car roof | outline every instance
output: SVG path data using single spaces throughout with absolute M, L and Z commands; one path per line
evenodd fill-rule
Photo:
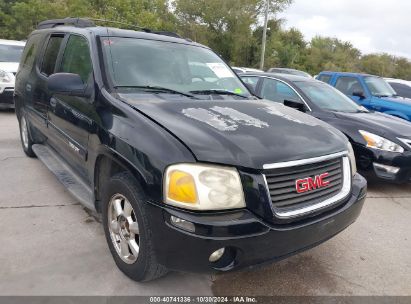
M 251 76 L 262 77 L 260 76 L 266 77 L 270 77 L 279 79 L 288 82 L 316 82 L 318 81 L 313 78 L 309 78 L 301 76 L 293 75 L 289 74 L 271 73 L 266 72 L 262 73 L 245 73 L 240 75 L 240 77 L 247 76 Z
M 346 76 L 368 76 L 381 77 L 379 76 L 363 73 L 347 72 L 343 72 L 327 71 L 323 71 L 318 74 L 319 76 L 322 75 L 326 74 L 330 75 L 334 75 L 336 74 Z
M 26 43 L 23 41 L 10 40 L 0 39 L 0 45 L 6 45 L 21 46 L 25 46 Z
M 74 26 L 70 25 L 59 25 L 57 26 L 48 28 L 38 29 L 32 32 L 32 34 L 42 33 L 47 32 L 55 32 L 57 31 L 70 33 L 87 34 L 92 33 L 97 36 L 101 36 L 120 37 L 141 39 L 154 40 L 166 42 L 171 42 L 190 45 L 203 47 L 208 49 L 208 47 L 198 43 L 194 42 L 189 39 L 174 37 L 165 33 L 166 34 L 162 34 L 154 32 L 139 31 L 109 27 L 101 26 L 79 27 Z M 174 35 L 176 34 L 170 33 Z
M 289 71 L 301 71 L 296 69 L 290 68 L 286 68 L 272 67 L 274 68 L 269 68 L 272 69 L 280 70 Z

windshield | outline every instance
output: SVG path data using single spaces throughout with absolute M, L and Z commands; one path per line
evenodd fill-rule
M 382 97 L 391 97 L 396 95 L 396 93 L 392 88 L 384 79 L 377 77 L 372 76 L 368 76 L 366 77 L 365 78 L 365 82 L 370 91 L 373 96 Z
M 24 48 L 24 46 L 8 45 L 6 45 L 0 44 L 0 62 L 19 62 Z
M 208 94 L 231 93 L 250 97 L 249 92 L 233 72 L 217 55 L 210 50 L 202 47 L 161 41 L 119 37 L 101 38 L 109 73 L 115 88 L 119 89 L 123 88 L 140 90 L 149 87 L 165 88 L 179 92 L 199 94 Z
M 357 112 L 364 112 L 368 110 L 358 105 L 345 95 L 336 89 L 324 83 L 320 82 L 314 82 L 308 81 L 306 82 L 296 82 L 296 84 L 303 92 L 309 99 L 315 105 L 323 110 L 329 111 L 344 112 L 356 113 Z

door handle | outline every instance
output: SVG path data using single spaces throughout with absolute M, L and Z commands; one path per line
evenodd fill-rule
M 26 88 L 25 86 L 27 92 L 31 92 L 32 87 L 31 84 L 26 84 Z
M 50 106 L 54 108 L 55 108 L 57 104 L 57 101 L 54 97 L 50 99 Z

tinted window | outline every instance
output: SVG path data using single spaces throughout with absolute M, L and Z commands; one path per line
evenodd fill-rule
M 331 79 L 331 75 L 319 75 L 317 79 L 323 82 L 328 83 L 329 83 Z
M 60 72 L 72 73 L 80 75 L 84 83 L 87 83 L 91 74 L 92 70 L 92 66 L 89 48 L 88 44 L 86 39 L 80 36 L 75 35 L 71 35 L 67 43 L 64 53 L 60 69 Z
M 24 46 L 16 45 L 12 45 L 0 44 L 0 62 L 19 62 L 24 48 Z
M 39 35 L 34 35 L 30 36 L 28 41 L 25 47 L 20 63 L 21 66 L 26 67 L 30 67 L 33 65 L 37 51 L 39 40 Z
M 397 95 L 408 98 L 411 98 L 411 87 L 404 84 L 396 83 L 394 83 L 390 82 L 391 87 L 394 89 L 397 94 Z
M 41 72 L 46 75 L 50 75 L 54 73 L 55 66 L 61 43 L 62 43 L 64 37 L 62 36 L 51 36 L 48 42 L 47 47 L 44 54 L 42 63 Z
M 339 77 L 336 83 L 336 88 L 345 94 L 348 95 L 352 96 L 354 92 L 363 92 L 364 94 L 364 90 L 361 84 L 357 78 L 343 76 L 345 77 Z
M 282 82 L 272 79 L 266 78 L 263 82 L 261 90 L 261 97 L 274 101 L 283 103 L 285 99 L 286 100 L 297 101 L 302 101 L 292 88 L 288 85 Z
M 259 78 L 257 77 L 256 77 L 245 76 L 241 77 L 244 83 L 245 83 L 249 85 L 250 85 L 255 91 L 258 83 Z

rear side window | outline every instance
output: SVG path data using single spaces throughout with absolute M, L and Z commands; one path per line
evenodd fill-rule
M 90 54 L 89 47 L 88 43 L 86 39 L 80 36 L 76 35 L 71 35 L 67 43 L 64 53 L 60 69 L 60 72 L 79 74 L 84 83 L 87 83 L 92 72 L 92 66 Z
M 328 84 L 329 83 L 331 79 L 331 75 L 319 75 L 317 79 Z
M 40 70 L 44 75 L 48 76 L 54 73 L 54 70 L 56 65 L 57 57 L 59 53 L 60 47 L 64 37 L 63 35 L 59 36 L 51 36 L 48 42 L 47 47 L 45 51 L 43 56 L 42 65 Z
M 24 68 L 28 68 L 32 66 L 35 60 L 36 55 L 38 47 L 40 35 L 33 35 L 29 37 L 29 38 L 24 49 L 21 60 L 20 61 L 20 66 Z
M 364 92 L 364 90 L 361 84 L 357 78 L 343 76 L 345 77 L 339 77 L 336 83 L 336 88 L 345 94 L 348 95 L 352 96 L 354 92 Z
M 277 102 L 284 103 L 284 100 L 295 101 L 301 101 L 301 100 L 294 90 L 288 85 L 284 83 L 277 80 L 266 78 L 263 82 L 261 90 L 261 94 L 263 98 Z

